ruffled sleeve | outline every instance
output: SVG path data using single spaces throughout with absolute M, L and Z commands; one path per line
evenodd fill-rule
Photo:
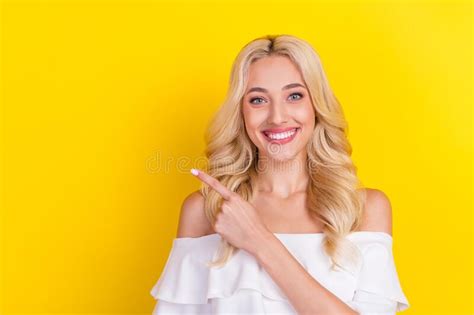
M 207 264 L 216 258 L 217 253 L 221 238 L 218 234 L 211 234 L 206 236 L 194 238 L 175 238 L 168 259 L 159 279 L 152 289 L 151 294 L 157 301 L 152 315 L 165 314 L 228 314 L 232 313 L 253 314 L 265 314 L 264 300 L 269 302 L 268 308 L 275 307 L 287 314 L 294 314 L 286 297 L 254 258 L 244 250 L 239 250 L 224 267 L 209 268 Z
M 205 263 L 211 259 L 211 241 L 204 238 L 195 239 L 191 238 L 175 238 L 162 274 L 158 281 L 152 289 L 151 293 L 154 298 L 170 302 L 179 302 L 185 304 L 207 304 L 206 292 L 202 289 L 207 287 L 208 275 L 208 271 Z
M 409 307 L 409 303 L 401 287 L 395 264 L 392 248 L 393 239 L 389 234 L 380 232 L 381 233 L 372 233 L 371 238 L 362 238 L 355 241 L 360 248 L 363 258 L 358 277 L 355 292 L 352 300 L 346 303 L 362 315 L 396 314 L 396 312 L 405 310 Z M 363 233 L 359 235 L 365 236 Z
M 207 302 L 207 293 L 205 289 L 208 287 L 208 271 L 206 266 L 206 262 L 212 259 L 213 249 L 216 245 L 215 239 L 210 237 L 190 238 L 187 237 L 183 238 L 174 238 L 172 246 L 167 261 L 159 279 L 153 287 L 150 293 L 157 300 L 152 315 L 165 314 L 211 314 L 210 306 Z

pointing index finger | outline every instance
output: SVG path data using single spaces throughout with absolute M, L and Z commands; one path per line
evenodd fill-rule
M 222 196 L 225 200 L 229 200 L 232 193 L 231 191 L 216 179 L 208 174 L 200 170 L 195 169 L 191 169 L 191 173 L 207 184 Z

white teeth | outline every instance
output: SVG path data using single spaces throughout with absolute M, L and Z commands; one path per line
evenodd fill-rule
M 280 133 L 266 133 L 266 134 L 269 138 L 279 140 L 288 138 L 295 134 L 296 130 L 295 128 L 294 130 Z

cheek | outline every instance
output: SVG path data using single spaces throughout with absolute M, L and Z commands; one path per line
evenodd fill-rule
M 263 137 L 260 133 L 260 129 L 265 122 L 266 118 L 266 114 L 264 110 L 260 109 L 260 110 L 251 109 L 245 110 L 244 108 L 243 112 L 245 127 L 247 134 L 251 142 L 257 146 L 261 146 L 258 144 L 266 141 L 261 137 Z
M 243 112 L 243 116 L 245 123 L 246 129 L 249 134 L 253 134 L 258 133 L 258 131 L 260 127 L 265 120 L 265 114 L 264 112 L 260 110 L 260 111 L 250 109 L 246 109 L 244 106 Z
M 295 118 L 307 129 L 314 129 L 315 123 L 315 114 L 313 106 L 310 103 L 305 106 L 299 107 L 295 113 Z

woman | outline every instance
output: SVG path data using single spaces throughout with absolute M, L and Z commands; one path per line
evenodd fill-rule
M 291 314 L 392 314 L 410 307 L 400 285 L 392 253 L 391 203 L 383 192 L 376 189 L 362 188 L 350 156 L 352 150 L 347 138 L 347 126 L 341 106 L 332 92 L 316 52 L 306 41 L 289 35 L 258 37 L 243 48 L 233 64 L 228 95 L 210 125 L 206 136 L 207 144 L 206 154 L 209 164 L 206 171 L 192 169 L 192 173 L 203 183 L 201 189 L 186 198 L 182 206 L 177 236 L 162 274 L 151 293 L 158 301 L 152 314 L 264 314 L 268 313 Z

